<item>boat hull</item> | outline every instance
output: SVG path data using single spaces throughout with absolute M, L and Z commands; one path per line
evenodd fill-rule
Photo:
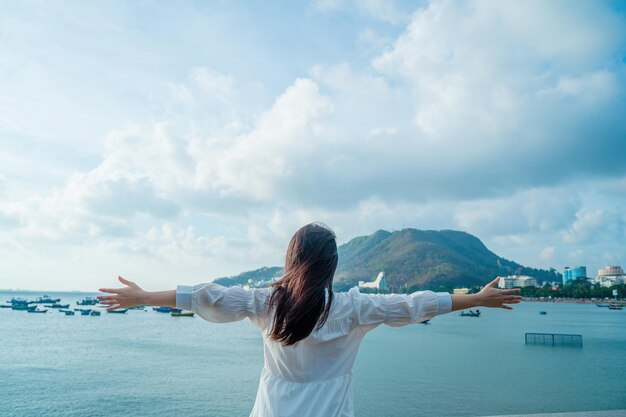
M 193 317 L 195 313 L 193 312 L 172 312 L 171 315 L 173 317 Z

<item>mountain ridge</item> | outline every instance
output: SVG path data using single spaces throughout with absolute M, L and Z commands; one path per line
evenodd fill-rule
M 560 281 L 562 277 L 554 270 L 546 270 L 530 268 L 501 257 L 489 250 L 479 238 L 466 232 L 451 230 L 423 230 L 409 228 L 391 232 L 380 229 L 370 235 L 358 236 L 338 247 L 339 261 L 333 285 L 340 290 L 356 285 L 361 281 L 371 281 L 381 271 L 385 271 L 386 278 L 392 290 L 398 291 L 446 287 L 450 288 L 462 286 L 481 286 L 491 281 L 497 276 L 518 274 L 535 276 L 538 282 L 547 282 Z M 224 285 L 244 285 L 249 283 L 268 282 L 282 275 L 282 267 L 265 267 L 230 277 L 219 278 L 214 281 Z

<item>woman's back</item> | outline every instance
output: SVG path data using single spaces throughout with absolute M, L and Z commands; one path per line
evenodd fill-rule
M 265 365 L 271 373 L 286 380 L 297 382 L 306 382 L 317 381 L 344 376 L 351 372 L 358 348 L 364 334 L 358 327 L 351 293 L 339 293 L 334 296 L 328 318 L 322 327 L 314 330 L 309 336 L 293 345 L 285 346 L 267 337 L 265 323 L 271 323 L 271 312 L 268 312 L 267 319 L 259 322 L 261 331 L 265 334 L 264 343 Z
M 381 324 L 397 326 L 424 321 L 450 310 L 450 296 L 446 293 L 438 294 L 428 291 L 404 295 L 397 294 L 375 295 L 361 294 L 356 287 L 345 293 L 334 294 L 327 320 L 320 328 L 316 328 L 309 336 L 291 345 L 286 346 L 269 338 L 269 330 L 273 321 L 273 311 L 269 302 L 274 288 L 246 290 L 238 287 L 226 288 L 212 283 L 191 287 L 179 286 L 177 292 L 177 307 L 192 310 L 209 321 L 224 322 L 239 320 L 248 317 L 263 334 L 265 364 L 262 372 L 254 409 L 251 416 L 353 416 L 352 389 L 352 370 L 359 346 L 366 333 Z

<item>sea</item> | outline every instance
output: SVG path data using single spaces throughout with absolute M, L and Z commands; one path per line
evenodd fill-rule
M 462 317 L 457 312 L 436 317 L 428 323 L 395 328 L 381 326 L 368 334 L 362 343 L 354 370 L 354 397 L 357 416 L 473 416 L 626 409 L 626 310 L 611 310 L 591 304 L 524 302 L 511 311 L 499 309 L 483 309 L 480 318 Z M 249 321 L 224 324 L 209 323 L 198 317 L 174 317 L 148 309 L 96 316 L 68 316 L 51 309 L 45 315 L 0 308 L 0 416 L 248 416 L 253 406 L 263 361 L 262 336 Z M 526 332 L 581 334 L 583 347 L 565 346 L 525 345 Z M 76 301 L 93 293 L 48 293 L 77 308 Z M 43 293 L 1 292 L 0 304 L 13 297 L 35 298 Z

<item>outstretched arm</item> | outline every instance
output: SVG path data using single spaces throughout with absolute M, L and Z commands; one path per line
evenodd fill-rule
M 100 292 L 105 292 L 112 295 L 97 296 L 101 303 L 109 306 L 106 310 L 112 310 L 143 305 L 165 306 L 175 308 L 176 306 L 176 291 L 172 290 L 152 292 L 145 291 L 135 283 L 125 279 L 120 276 L 118 279 L 125 286 L 120 288 L 100 288 Z
M 504 290 L 495 288 L 501 278 L 497 278 L 488 284 L 477 294 L 461 295 L 452 295 L 452 311 L 460 310 L 477 307 L 491 307 L 502 308 L 511 310 L 513 308 L 507 304 L 518 304 L 522 299 L 522 297 L 514 294 L 519 292 L 521 289 L 512 289 Z

